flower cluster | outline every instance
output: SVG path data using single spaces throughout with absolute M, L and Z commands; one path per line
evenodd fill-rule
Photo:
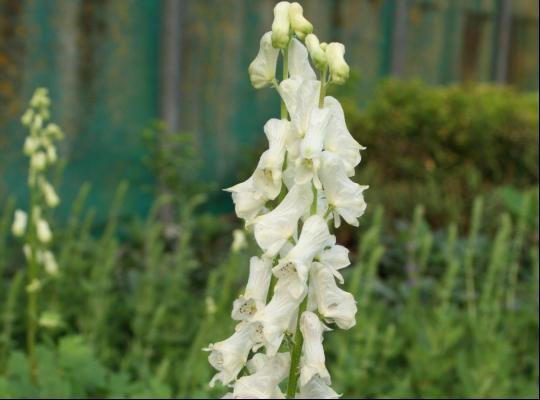
M 338 394 L 330 387 L 331 379 L 324 362 L 323 335 L 332 323 L 343 330 L 355 326 L 356 303 L 352 295 L 340 288 L 343 278 L 339 271 L 350 264 L 347 248 L 337 244 L 331 229 L 339 227 L 342 219 L 355 227 L 366 206 L 362 195 L 367 186 L 361 186 L 351 180 L 361 159 L 360 152 L 363 148 L 350 134 L 345 123 L 344 112 L 338 100 L 325 94 L 328 85 L 345 83 L 350 70 L 344 59 L 345 47 L 339 43 L 320 43 L 299 4 L 282 1 L 275 6 L 272 30 L 261 37 L 259 53 L 249 67 L 250 80 L 255 88 L 274 86 L 283 101 L 281 119 L 270 119 L 263 128 L 269 144 L 250 178 L 226 190 L 231 191 L 237 215 L 244 220 L 262 251 L 260 257 L 251 257 L 249 278 L 245 291 L 233 304 L 232 318 L 238 322 L 233 335 L 227 339 L 209 346 L 209 362 L 217 371 L 210 384 L 219 381 L 234 388 L 228 398 L 285 398 L 279 385 L 288 377 L 287 398 L 337 398 Z M 283 56 L 284 74 L 282 81 L 277 83 L 276 66 L 280 52 Z
M 48 248 L 53 236 L 47 220 L 45 219 L 46 209 L 54 208 L 59 205 L 60 200 L 53 186 L 48 179 L 48 171 L 50 167 L 56 164 L 58 160 L 56 147 L 56 143 L 64 137 L 61 130 L 56 124 L 48 122 L 50 117 L 49 111 L 50 103 L 47 88 L 38 88 L 31 99 L 29 107 L 23 115 L 21 119 L 22 124 L 29 129 L 29 134 L 24 141 L 23 152 L 29 159 L 28 185 L 30 190 L 31 201 L 29 214 L 19 209 L 15 211 L 14 221 L 12 227 L 12 233 L 17 237 L 25 237 L 24 252 L 26 258 L 29 263 L 39 265 L 50 275 L 58 274 L 58 265 L 54 255 Z M 28 291 L 37 290 L 41 287 L 41 283 L 35 275 L 28 286 Z

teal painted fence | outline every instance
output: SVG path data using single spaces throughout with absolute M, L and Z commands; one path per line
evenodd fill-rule
M 162 117 L 160 89 L 167 81 L 161 73 L 164 1 L 150 0 L 0 0 L 0 199 L 10 193 L 23 198 L 26 167 L 20 150 L 25 133 L 17 121 L 33 89 L 39 85 L 49 86 L 54 104 L 53 116 L 66 131 L 67 139 L 61 151 L 69 159 L 60 194 L 69 202 L 84 181 L 93 185 L 90 201 L 104 216 L 119 181 L 128 180 L 131 187 L 125 209 L 140 213 L 148 208 L 151 198 L 144 188 L 152 184 L 152 177 L 140 160 L 143 149 L 139 133 L 155 120 Z M 356 88 L 359 103 L 367 102 L 379 79 L 394 72 L 404 77 L 419 77 L 433 84 L 467 80 L 493 81 L 496 56 L 499 49 L 498 35 L 502 0 L 309 0 L 303 2 L 306 16 L 313 21 L 318 35 L 325 40 L 339 40 L 346 44 L 349 64 L 358 69 L 361 78 Z M 271 90 L 254 91 L 247 77 L 247 66 L 256 53 L 259 38 L 270 25 L 274 0 L 181 0 L 181 59 L 178 65 L 181 71 L 179 117 L 181 130 L 193 135 L 204 159 L 202 177 L 224 187 L 246 176 L 238 176 L 238 169 L 244 153 L 263 141 L 262 126 L 266 120 L 278 114 L 277 98 Z M 538 2 L 533 0 L 512 0 L 510 44 L 506 68 L 507 81 L 523 89 L 538 90 Z M 405 35 L 401 38 L 393 36 L 397 18 L 404 18 Z M 403 46 L 403 63 L 396 63 L 396 46 Z M 406 1 L 405 13 L 397 14 L 396 1 Z

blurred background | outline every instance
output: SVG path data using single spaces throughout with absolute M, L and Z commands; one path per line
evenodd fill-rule
M 242 225 L 233 214 L 232 200 L 221 189 L 248 178 L 265 146 L 262 124 L 279 113 L 279 99 L 272 89 L 256 91 L 249 82 L 247 67 L 257 53 L 260 36 L 270 28 L 275 1 L 218 0 L 0 0 L 0 393 L 6 397 L 198 397 L 223 395 L 225 388 L 208 389 L 211 372 L 201 348 L 231 333 L 230 306 L 245 284 L 249 257 L 257 251 L 251 239 L 243 250 L 231 252 L 232 231 Z M 346 278 L 359 303 L 358 325 L 351 332 L 333 332 L 327 337 L 328 363 L 336 389 L 346 397 L 387 397 L 538 398 L 538 34 L 539 3 L 534 0 L 308 0 L 300 2 L 319 39 L 344 42 L 352 76 L 347 85 L 330 90 L 343 103 L 350 132 L 366 148 L 355 179 L 371 186 L 365 197 L 369 205 L 359 230 L 341 229 L 337 239 L 350 248 L 353 263 Z M 59 153 L 64 161 L 55 173 L 62 204 L 55 210 L 53 227 L 61 274 L 48 282 L 42 294 L 41 311 L 56 318 L 40 331 L 40 368 L 38 384 L 30 383 L 24 351 L 24 260 L 20 246 L 9 234 L 14 207 L 27 207 L 27 160 L 21 151 L 26 132 L 19 120 L 37 86 L 48 86 L 53 103 L 51 116 L 67 134 Z

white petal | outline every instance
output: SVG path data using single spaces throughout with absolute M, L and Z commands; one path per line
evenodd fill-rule
M 328 329 L 322 324 L 317 316 L 311 312 L 307 311 L 302 314 L 300 321 L 300 327 L 304 340 L 302 354 L 300 373 L 300 385 L 305 386 L 313 377 L 317 375 L 327 384 L 331 383 L 330 375 L 325 365 L 325 356 L 323 346 L 323 332 Z
M 288 79 L 281 82 L 279 91 L 285 103 L 290 114 L 292 123 L 299 136 L 303 137 L 307 132 L 310 116 L 313 109 L 318 108 L 320 86 L 320 82 L 315 80 L 305 80 L 301 81 L 296 79 Z
M 291 78 L 295 79 L 304 80 L 315 80 L 316 76 L 309 62 L 307 49 L 305 47 L 299 40 L 293 39 L 290 44 L 289 48 L 288 61 L 289 74 Z
M 324 151 L 322 155 L 322 166 L 319 172 L 319 176 L 321 180 L 330 207 L 334 207 L 337 212 L 351 225 L 358 226 L 358 218 L 364 213 L 366 206 L 363 195 L 363 191 L 369 187 L 361 186 L 349 179 L 346 173 L 344 164 L 339 157 L 329 152 Z
M 271 269 L 272 263 L 270 258 L 264 258 L 252 257 L 250 260 L 250 272 L 244 296 L 255 299 L 264 303 L 266 300 L 271 278 Z
M 225 189 L 225 191 L 231 192 L 234 204 L 235 204 L 235 211 L 238 217 L 246 220 L 246 223 L 250 224 L 264 209 L 265 203 L 269 200 L 263 194 L 256 189 L 253 183 L 253 177 L 251 177 L 243 182 L 229 188 Z
M 321 379 L 316 375 L 309 383 L 301 387 L 299 392 L 295 398 L 300 399 L 338 399 L 340 396 Z
M 308 209 L 311 203 L 313 195 L 311 189 L 306 185 L 295 185 L 287 194 L 282 202 L 272 211 L 264 215 L 257 217 L 254 230 L 255 238 L 259 246 L 271 257 L 275 256 L 286 242 L 297 233 L 298 221 L 307 208 Z
M 226 340 L 211 345 L 205 350 L 211 352 L 208 358 L 211 365 L 219 371 L 211 380 L 210 384 L 211 388 L 217 380 L 226 385 L 235 379 L 247 360 L 248 355 L 253 345 L 250 335 L 249 326 L 246 325 L 244 328 L 236 332 Z
M 276 65 L 279 53 L 278 49 L 273 48 L 271 40 L 271 32 L 267 32 L 262 37 L 260 41 L 260 49 L 255 59 L 253 60 L 248 69 L 250 79 L 254 87 L 258 89 L 265 87 L 271 84 L 275 77 Z
M 354 167 L 359 164 L 361 160 L 360 150 L 365 149 L 352 136 L 348 130 L 346 124 L 343 110 L 341 105 L 334 97 L 326 96 L 324 103 L 324 108 L 328 110 L 331 115 L 329 121 L 324 146 L 326 150 L 339 156 L 345 164 L 346 171 L 348 176 L 354 175 Z
M 259 399 L 284 398 L 278 385 L 287 376 L 290 363 L 290 353 L 278 353 L 273 357 L 269 357 L 264 354 L 258 353 L 248 363 L 248 368 L 253 375 L 241 377 L 235 384 L 233 394 L 233 398 Z
M 336 283 L 333 275 L 331 271 L 320 263 L 312 263 L 311 283 L 313 287 L 313 292 L 317 306 L 319 312 L 327 322 L 333 322 L 337 324 L 340 329 L 351 329 L 356 323 L 355 317 L 357 310 L 356 304 L 353 295 L 339 288 Z

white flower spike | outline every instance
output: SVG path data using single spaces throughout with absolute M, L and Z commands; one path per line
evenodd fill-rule
M 325 363 L 323 333 L 330 330 L 323 322 L 350 330 L 356 323 L 357 306 L 353 296 L 337 286 L 345 282 L 340 270 L 350 265 L 348 249 L 336 243 L 336 236 L 330 233 L 329 224 L 339 228 L 342 219 L 356 227 L 366 207 L 362 192 L 367 188 L 350 180 L 361 160 L 360 151 L 364 149 L 348 131 L 342 107 L 336 98 L 324 95 L 329 84 L 343 84 L 349 75 L 349 68 L 344 59 L 345 49 L 341 43 L 321 43 L 313 33 L 313 26 L 304 16 L 301 4 L 282 1 L 275 5 L 272 31 L 263 35 L 258 55 L 249 67 L 250 78 L 256 89 L 272 85 L 281 97 L 281 119 L 271 118 L 263 128 L 270 146 L 261 156 L 256 168 L 250 178 L 226 190 L 232 193 L 236 214 L 245 221 L 261 251 L 260 257 L 251 257 L 248 283 L 244 291 L 233 303 L 231 318 L 238 321 L 235 333 L 230 338 L 209 346 L 209 361 L 218 372 L 211 381 L 212 386 L 217 380 L 233 388 L 222 398 L 312 398 L 335 399 L 340 397 L 330 386 L 331 378 Z M 280 83 L 276 75 L 277 59 L 281 53 L 283 61 L 283 75 Z M 280 385 L 288 376 L 287 389 L 284 394 Z M 24 119 L 35 125 L 35 117 L 31 114 Z M 289 351 L 283 353 L 284 341 Z

